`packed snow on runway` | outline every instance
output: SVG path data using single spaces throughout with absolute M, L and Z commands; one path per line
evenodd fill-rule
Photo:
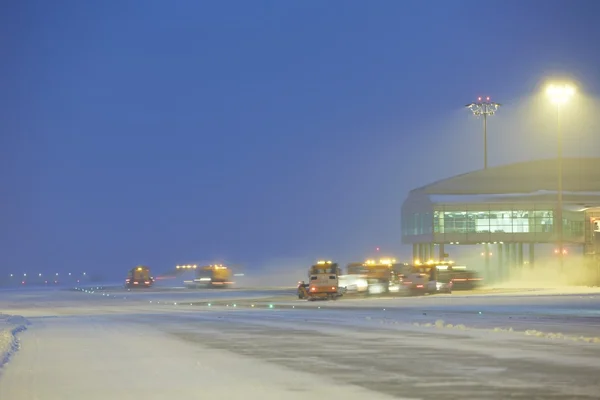
M 11 327 L 28 324 L 25 331 L 17 332 L 18 346 L 0 372 L 0 400 L 41 399 L 198 399 L 305 399 L 309 397 L 352 399 L 506 399 L 597 399 L 600 392 L 600 292 L 590 289 L 568 294 L 551 293 L 496 295 L 446 295 L 411 298 L 341 300 L 329 302 L 302 302 L 280 291 L 251 294 L 221 291 L 191 293 L 149 292 L 133 294 L 87 288 L 77 291 L 52 290 L 0 291 L 0 331 L 11 317 Z

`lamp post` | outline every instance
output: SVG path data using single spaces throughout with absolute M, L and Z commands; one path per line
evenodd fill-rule
M 556 226 L 558 247 L 559 263 L 560 270 L 562 271 L 564 262 L 564 242 L 563 215 L 563 164 L 563 155 L 562 134 L 560 116 L 561 106 L 567 103 L 575 93 L 575 87 L 569 84 L 549 84 L 546 90 L 546 93 L 550 99 L 556 106 L 557 141 L 557 167 L 558 171 L 557 198 Z
M 476 116 L 483 116 L 484 138 L 484 169 L 487 169 L 488 164 L 487 159 L 487 115 L 494 115 L 497 110 L 501 105 L 500 103 L 490 102 L 490 97 L 486 97 L 485 101 L 482 100 L 482 97 L 478 97 L 478 102 L 465 105 Z

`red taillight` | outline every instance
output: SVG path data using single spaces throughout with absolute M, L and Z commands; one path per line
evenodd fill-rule
M 334 290 L 337 288 L 333 287 L 330 289 Z
M 150 282 L 148 281 L 146 281 L 145 284 L 150 284 Z
M 138 283 L 139 282 L 134 282 L 134 285 L 137 285 Z
M 422 285 L 418 285 L 415 287 L 419 288 L 423 288 L 425 286 Z
M 311 287 L 310 290 L 312 291 L 316 291 L 316 288 L 315 287 Z

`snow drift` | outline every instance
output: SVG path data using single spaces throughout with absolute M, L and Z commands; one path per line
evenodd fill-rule
M 10 358 L 18 349 L 19 345 L 17 337 L 17 333 L 24 331 L 30 323 L 24 318 L 20 316 L 11 316 L 0 314 L 0 368 L 4 366 L 8 362 Z

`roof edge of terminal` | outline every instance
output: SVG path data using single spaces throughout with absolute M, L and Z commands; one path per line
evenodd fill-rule
M 485 190 L 479 190 L 476 185 L 477 180 L 485 181 L 496 178 L 513 179 L 529 179 L 537 183 L 543 178 L 557 180 L 557 175 L 551 167 L 555 167 L 557 163 L 557 158 L 546 158 L 530 161 L 525 161 L 500 165 L 468 172 L 438 180 L 411 190 L 408 195 L 420 193 L 431 195 L 474 195 L 485 194 L 489 195 L 525 194 L 556 189 L 548 187 L 535 187 L 534 184 L 519 190 L 515 187 L 510 190 L 490 190 L 489 184 Z M 563 166 L 571 167 L 563 170 L 563 178 L 566 172 L 574 170 L 573 165 L 580 165 L 579 170 L 585 169 L 582 165 L 588 166 L 592 165 L 598 168 L 591 168 L 591 176 L 595 174 L 593 181 L 600 181 L 600 157 L 562 157 Z M 463 190 L 442 188 L 442 186 L 450 183 L 455 180 L 456 185 L 461 184 Z M 465 189 L 465 180 L 473 179 L 473 187 Z M 580 192 L 596 192 L 597 188 L 593 190 L 583 190 Z M 523 187 L 529 185 L 514 185 Z

